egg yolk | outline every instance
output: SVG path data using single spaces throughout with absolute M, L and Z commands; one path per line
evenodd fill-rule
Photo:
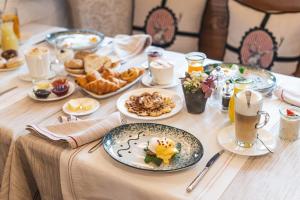
M 156 150 L 156 156 L 161 159 L 162 159 L 164 164 L 169 164 L 170 160 L 174 154 L 178 153 L 178 150 L 176 149 L 174 141 L 170 140 L 167 141 L 169 142 L 160 142 L 157 146 L 155 150 Z

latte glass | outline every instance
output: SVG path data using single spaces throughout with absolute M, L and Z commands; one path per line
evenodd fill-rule
M 268 123 L 269 119 L 269 114 L 261 110 L 263 105 L 263 99 L 262 95 L 258 92 L 251 90 L 245 90 L 240 92 L 235 95 L 235 131 L 236 141 L 238 145 L 242 147 L 249 148 L 253 146 L 256 141 L 257 137 L 257 129 L 264 127 Z

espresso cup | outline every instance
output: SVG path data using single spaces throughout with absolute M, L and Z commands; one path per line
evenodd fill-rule
M 174 78 L 174 68 L 173 64 L 163 60 L 157 60 L 150 63 L 150 71 L 152 78 L 152 82 L 154 82 L 156 84 L 163 85 L 167 85 L 172 83 Z
M 257 138 L 257 129 L 261 128 L 265 126 L 269 120 L 269 115 L 267 112 L 261 111 L 263 104 L 263 98 L 261 94 L 255 91 L 249 90 L 245 90 L 236 94 L 234 98 L 235 98 L 235 131 L 236 141 L 239 146 L 243 147 L 248 148 L 252 147 L 255 142 Z M 263 122 L 260 122 L 263 115 L 264 117 Z
M 51 72 L 50 67 L 51 67 L 51 63 L 50 52 L 48 48 L 44 47 L 34 47 L 25 53 L 25 57 L 29 72 L 30 75 L 32 79 L 46 79 L 50 76 Z

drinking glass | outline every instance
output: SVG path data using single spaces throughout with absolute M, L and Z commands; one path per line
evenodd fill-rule
M 240 92 L 235 95 L 235 131 L 236 141 L 239 146 L 243 147 L 248 148 L 252 147 L 258 137 L 257 133 L 257 129 L 264 127 L 268 123 L 269 119 L 269 114 L 266 112 L 261 110 L 263 105 L 263 99 L 262 95 L 258 92 L 251 90 L 245 90 Z
M 186 56 L 185 57 L 188 63 L 188 73 L 190 73 L 194 71 L 204 71 L 204 62 L 207 57 L 206 54 L 205 54 L 201 52 L 193 52 L 186 54 Z
M 20 28 L 19 19 L 18 15 L 17 8 L 13 7 L 7 7 L 2 14 L 2 22 L 4 23 L 8 22 L 12 22 L 13 24 L 13 29 L 18 39 L 20 39 L 21 34 L 20 33 Z

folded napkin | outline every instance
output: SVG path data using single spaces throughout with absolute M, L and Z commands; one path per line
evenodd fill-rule
M 129 59 L 143 52 L 147 47 L 151 45 L 152 41 L 152 39 L 150 35 L 142 34 L 139 34 L 135 35 L 131 35 L 133 36 L 125 35 L 116 35 L 113 41 L 113 48 L 114 52 L 118 58 L 122 61 L 128 60 Z
M 43 136 L 51 140 L 56 141 L 63 141 L 68 143 L 73 149 L 96 140 L 102 137 L 109 131 L 113 128 L 118 126 L 122 124 L 120 114 L 119 112 L 115 112 L 104 119 L 81 120 L 75 121 L 69 121 L 71 122 L 57 124 L 43 127 L 43 126 L 33 124 L 27 125 L 27 130 L 33 131 L 39 135 Z
M 278 97 L 281 100 L 285 102 L 293 105 L 296 106 L 300 107 L 300 91 L 294 91 L 285 89 L 280 86 L 278 86 L 274 91 L 274 95 Z

